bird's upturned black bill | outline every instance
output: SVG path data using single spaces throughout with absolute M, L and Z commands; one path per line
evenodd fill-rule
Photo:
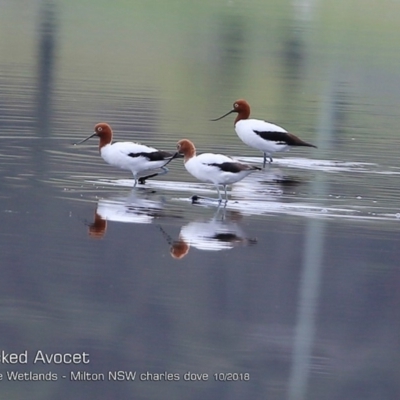
M 74 145 L 78 145 L 83 143 L 90 139 L 91 138 L 97 135 L 97 133 L 93 133 L 93 134 L 79 142 L 75 143 L 74 144 Z
M 221 119 L 234 112 L 236 111 L 234 110 L 230 110 L 229 112 L 223 115 L 222 116 L 215 119 L 211 119 L 210 121 L 217 121 Z

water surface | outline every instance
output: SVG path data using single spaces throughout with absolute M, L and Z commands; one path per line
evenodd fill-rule
M 0 349 L 10 353 L 29 352 L 29 364 L 1 365 L 4 398 L 55 398 L 98 399 L 123 398 L 156 399 L 189 397 L 193 399 L 399 399 L 399 248 L 400 231 L 398 134 L 399 102 L 399 26 L 392 16 L 400 11 L 395 3 L 299 2 L 203 2 L 189 7 L 185 2 L 112 2 L 38 2 L 3 3 L 1 16 L 0 109 L 0 216 L 1 220 L 0 243 Z M 191 196 L 216 196 L 215 189 L 188 176 L 180 159 L 170 164 L 170 172 L 132 191 L 131 174 L 106 165 L 100 157 L 95 138 L 78 147 L 72 144 L 90 135 L 96 122 L 106 121 L 112 125 L 117 140 L 131 140 L 173 151 L 178 140 L 185 137 L 194 141 L 199 152 L 218 151 L 259 166 L 262 154 L 245 146 L 233 131 L 233 117 L 217 122 L 208 121 L 229 110 L 236 98 L 246 98 L 252 106 L 252 116 L 271 120 L 319 147 L 277 154 L 272 164 L 228 189 L 230 199 L 225 209 L 208 202 L 192 205 Z M 48 354 L 89 353 L 90 364 L 32 364 L 33 357 L 39 349 Z M 53 382 L 12 382 L 7 377 L 9 371 L 58 374 Z M 105 382 L 71 381 L 71 370 L 105 374 Z M 116 382 L 108 380 L 109 371 L 137 371 L 135 382 Z M 234 373 L 235 382 L 222 382 L 218 373 Z M 165 373 L 178 374 L 179 380 L 167 381 Z M 186 372 L 201 380 L 184 381 Z

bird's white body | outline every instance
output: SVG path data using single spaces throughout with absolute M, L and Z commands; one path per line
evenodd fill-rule
M 135 178 L 134 188 L 137 184 L 138 180 L 138 173 L 149 170 L 161 168 L 163 172 L 154 173 L 150 175 L 139 178 L 140 183 L 144 183 L 146 179 L 169 172 L 165 165 L 174 158 L 172 154 L 164 151 L 160 151 L 151 147 L 132 142 L 118 142 L 112 143 L 113 133 L 111 126 L 105 122 L 96 124 L 93 134 L 77 143 L 75 145 L 83 143 L 96 135 L 99 139 L 99 149 L 101 157 L 109 164 L 125 170 L 130 170 Z
M 226 163 L 240 163 L 231 158 L 222 154 L 204 153 L 202 154 L 191 158 L 185 162 L 185 167 L 188 172 L 196 178 L 204 182 L 212 183 L 215 185 L 226 185 L 238 182 L 254 171 L 254 169 L 242 170 L 237 172 L 223 171 L 219 165 Z
M 227 196 L 226 187 L 228 184 L 232 184 L 241 180 L 251 173 L 257 170 L 260 170 L 260 168 L 248 164 L 244 164 L 229 157 L 221 154 L 207 153 L 196 155 L 196 149 L 193 143 L 187 139 L 181 139 L 177 145 L 178 153 L 183 154 L 185 167 L 188 172 L 200 181 L 212 183 L 216 187 L 219 197 L 218 199 L 221 203 L 222 197 L 219 188 L 220 184 L 224 187 L 225 197 L 225 202 L 227 202 Z
M 151 160 L 150 154 L 158 152 L 157 149 L 144 145 L 132 142 L 114 142 L 116 143 L 104 145 L 100 150 L 101 157 L 109 164 L 116 167 L 126 170 L 130 170 L 136 179 L 137 174 L 141 172 L 162 167 L 167 163 L 170 158 L 166 158 L 161 160 Z
M 305 142 L 293 134 L 288 132 L 281 127 L 272 123 L 257 119 L 250 119 L 250 106 L 248 102 L 242 98 L 234 102 L 232 110 L 220 117 L 211 121 L 217 121 L 232 113 L 238 113 L 235 122 L 235 130 L 240 139 L 246 144 L 251 147 L 261 150 L 264 154 L 263 166 L 265 167 L 267 156 L 272 163 L 271 153 L 288 150 L 292 146 L 296 146 L 317 147 L 309 143 Z
M 258 119 L 242 119 L 235 123 L 235 130 L 240 139 L 247 145 L 254 148 L 262 151 L 270 157 L 273 152 L 285 151 L 289 149 L 289 145 L 284 142 L 274 141 L 262 138 L 255 132 L 278 132 L 287 133 L 287 131 L 280 126 Z

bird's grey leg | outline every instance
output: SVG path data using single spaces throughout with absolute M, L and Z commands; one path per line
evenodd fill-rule
M 150 178 L 152 178 L 159 175 L 163 175 L 167 173 L 169 171 L 167 167 L 163 166 L 164 167 L 161 167 L 162 172 L 155 173 L 139 178 L 138 180 L 140 184 L 145 184 L 145 181 Z
M 272 157 L 268 154 L 268 156 L 266 152 L 264 152 L 263 163 L 263 168 L 265 168 L 266 164 L 267 158 L 269 158 L 269 163 L 272 163 L 273 161 Z
M 220 204 L 222 201 L 222 197 L 219 187 L 219 185 L 215 185 L 216 188 L 218 193 L 218 200 Z
M 225 206 L 228 201 L 227 192 L 227 187 L 228 186 L 224 185 L 225 199 Z

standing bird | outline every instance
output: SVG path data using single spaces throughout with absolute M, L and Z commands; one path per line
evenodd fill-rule
M 238 114 L 234 122 L 235 130 L 240 139 L 249 146 L 261 150 L 264 154 L 263 167 L 265 167 L 267 158 L 269 158 L 269 162 L 273 162 L 271 155 L 275 152 L 288 150 L 290 146 L 303 146 L 316 148 L 317 146 L 305 142 L 293 134 L 288 132 L 280 126 L 262 120 L 254 119 L 249 119 L 250 113 L 250 105 L 246 100 L 240 99 L 233 104 L 233 109 L 219 118 L 213 119 L 210 121 L 217 121 L 232 113 Z
M 225 203 L 228 201 L 226 187 L 229 184 L 235 183 L 241 180 L 251 173 L 261 169 L 261 168 L 247 164 L 241 163 L 227 156 L 220 154 L 206 153 L 196 156 L 196 149 L 193 143 L 187 139 L 182 139 L 177 144 L 177 154 L 183 154 L 184 158 L 184 164 L 187 171 L 196 178 L 202 181 L 214 184 L 217 190 L 219 204 L 223 200 L 219 189 L 219 185 L 224 186 L 225 198 Z
M 162 175 L 168 172 L 166 165 L 174 158 L 174 154 L 164 151 L 160 151 L 154 148 L 132 142 L 112 142 L 113 132 L 110 126 L 106 123 L 98 123 L 94 129 L 94 133 L 85 139 L 75 144 L 75 145 L 83 143 L 91 138 L 95 136 L 99 136 L 99 151 L 102 158 L 109 164 L 132 172 L 135 182 L 133 187 L 135 187 L 138 181 L 143 185 L 146 179 L 159 175 Z M 141 172 L 161 168 L 162 172 L 152 174 L 138 179 L 137 175 Z

